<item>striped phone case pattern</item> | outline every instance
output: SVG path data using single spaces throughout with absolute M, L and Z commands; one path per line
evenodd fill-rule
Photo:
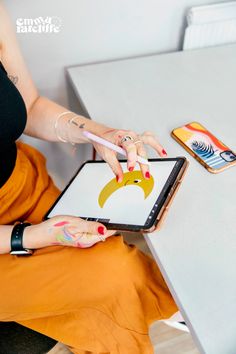
M 200 124 L 196 122 L 193 122 L 175 130 L 175 135 L 207 164 L 210 168 L 215 169 L 219 169 L 223 167 L 236 160 L 236 156 L 231 150 L 208 131 Z

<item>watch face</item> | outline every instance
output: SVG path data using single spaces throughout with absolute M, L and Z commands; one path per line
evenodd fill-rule
M 25 255 L 29 255 L 33 254 L 33 250 L 25 249 L 21 249 L 23 250 L 11 251 L 10 254 L 13 255 L 20 255 L 24 256 Z

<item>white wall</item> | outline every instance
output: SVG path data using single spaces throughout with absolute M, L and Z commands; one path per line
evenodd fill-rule
M 186 10 L 192 6 L 217 2 L 223 2 L 215 0 L 49 0 L 40 0 L 36 1 L 28 0 L 4 0 L 13 21 L 20 17 L 25 18 L 31 18 L 51 16 L 58 16 L 62 21 L 62 30 L 57 34 L 17 34 L 27 63 L 41 93 L 66 105 L 65 82 L 63 67 L 70 65 L 84 63 L 156 52 L 167 52 L 181 49 Z
M 64 105 L 68 105 L 64 70 L 65 66 L 144 54 L 174 51 L 181 49 L 186 10 L 192 6 L 220 2 L 216 0 L 59 0 L 40 0 L 36 1 L 28 0 L 5 0 L 4 2 L 14 23 L 17 18 L 31 18 L 51 16 L 58 16 L 62 21 L 62 30 L 57 34 L 17 34 L 26 61 L 37 86 L 42 94 Z M 51 158 L 51 169 L 61 169 L 61 165 L 53 164 Z M 63 178 L 67 175 L 62 171 Z

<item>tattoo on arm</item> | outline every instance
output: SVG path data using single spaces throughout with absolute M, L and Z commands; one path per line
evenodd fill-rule
M 19 79 L 18 76 L 8 75 L 8 77 L 13 83 L 14 84 L 16 85 Z

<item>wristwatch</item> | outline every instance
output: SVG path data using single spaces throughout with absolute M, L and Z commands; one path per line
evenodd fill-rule
M 23 234 L 25 227 L 32 225 L 29 223 L 19 222 L 21 223 L 17 223 L 13 228 L 11 235 L 11 249 L 10 254 L 13 255 L 23 256 L 27 255 L 31 255 L 33 254 L 33 250 L 25 248 L 23 248 Z

